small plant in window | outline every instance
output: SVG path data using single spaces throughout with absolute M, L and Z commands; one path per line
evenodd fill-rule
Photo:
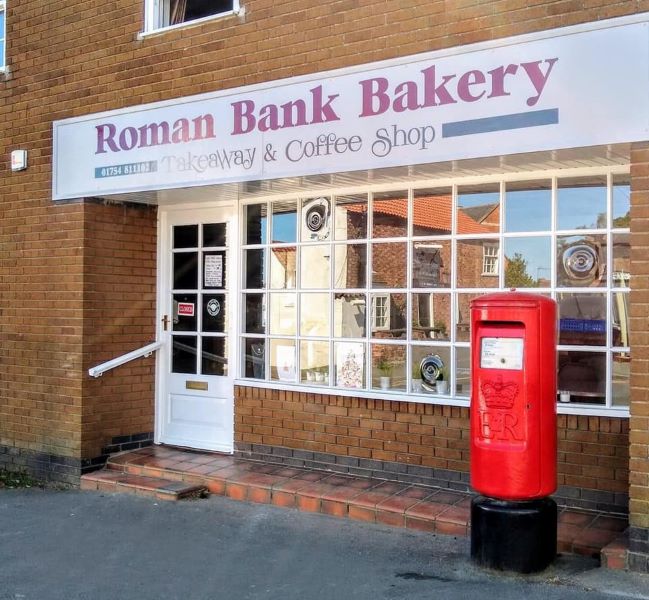
M 448 393 L 449 385 L 449 376 L 447 367 L 444 366 L 439 369 L 439 371 L 436 382 L 436 390 L 438 394 L 444 395 Z
M 380 383 L 381 389 L 389 389 L 390 387 L 391 377 L 393 369 L 393 364 L 385 356 L 381 356 L 377 362 L 376 366 L 381 375 L 380 378 Z

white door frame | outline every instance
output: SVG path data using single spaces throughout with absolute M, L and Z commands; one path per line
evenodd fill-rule
M 171 257 L 170 220 L 177 224 L 185 223 L 189 224 L 223 220 L 225 212 L 228 226 L 226 278 L 228 285 L 226 292 L 226 309 L 229 313 L 228 342 L 228 377 L 231 382 L 231 430 L 232 434 L 227 443 L 201 449 L 232 453 L 234 449 L 234 380 L 238 377 L 240 344 L 238 337 L 240 312 L 237 303 L 239 284 L 239 214 L 237 202 L 192 205 L 182 204 L 158 207 L 157 250 L 157 276 L 156 327 L 157 339 L 164 343 L 156 354 L 154 440 L 155 444 L 166 443 L 162 437 L 164 426 L 165 412 L 168 408 L 170 361 L 171 326 L 165 331 L 163 317 L 170 314 L 169 310 L 172 261 Z

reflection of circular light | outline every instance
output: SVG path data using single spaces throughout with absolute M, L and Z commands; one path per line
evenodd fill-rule
M 434 388 L 438 379 L 441 375 L 441 371 L 444 366 L 444 363 L 440 356 L 436 355 L 428 355 L 422 359 L 419 368 L 424 387 L 428 389 Z
M 253 344 L 252 343 L 251 348 L 253 355 L 259 357 L 263 356 L 264 350 L 264 349 L 263 345 L 259 344 Z
M 310 202 L 304 206 L 305 213 L 304 217 L 306 229 L 315 234 L 319 234 L 319 238 L 328 235 L 327 230 L 330 206 L 327 198 L 321 197 Z
M 598 257 L 597 252 L 592 246 L 585 244 L 579 244 L 570 247 L 565 250 L 562 257 L 564 269 L 569 277 L 576 280 L 583 280 L 592 278 L 598 266 Z
M 307 214 L 306 225 L 310 231 L 317 232 L 321 229 L 324 224 L 324 210 L 320 207 L 313 207 Z

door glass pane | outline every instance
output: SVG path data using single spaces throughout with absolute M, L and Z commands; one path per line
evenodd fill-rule
M 194 248 L 198 247 L 198 225 L 185 225 L 181 226 L 173 226 L 173 249 L 190 248 Z
M 353 338 L 361 338 L 365 337 L 366 325 L 366 302 L 364 294 L 336 294 L 334 302 L 334 329 L 333 333 L 334 337 Z
M 418 236 L 443 235 L 451 235 L 452 199 L 451 188 L 443 188 L 441 189 L 419 189 L 414 191 L 413 210 L 413 235 Z
M 196 289 L 198 286 L 198 252 L 179 252 L 173 254 L 173 289 Z
M 211 223 L 203 225 L 203 247 L 207 247 L 226 246 L 226 233 L 227 223 Z
M 226 251 L 213 251 L 209 252 L 205 252 L 203 256 L 203 288 L 225 289 L 226 285 Z
M 360 195 L 342 196 L 336 198 L 335 217 L 335 239 L 340 240 L 364 239 L 367 234 L 368 199 L 366 194 L 358 194 Z
M 207 375 L 225 376 L 228 374 L 227 345 L 227 338 L 223 337 L 202 337 L 202 348 L 201 373 Z
M 202 297 L 202 330 L 206 332 L 225 332 L 226 300 L 225 294 L 204 294 Z
M 557 195 L 557 228 L 561 230 L 572 229 L 582 229 L 605 228 L 607 221 L 607 195 L 606 178 L 599 177 L 584 179 L 569 179 L 559 180 Z
M 172 336 L 172 372 L 179 373 L 195 374 L 197 362 L 196 358 L 197 348 L 197 336 Z
M 244 244 L 265 244 L 267 239 L 266 231 L 267 227 L 267 204 L 251 204 L 246 207 L 246 230 Z
M 336 245 L 334 250 L 335 260 L 334 287 L 338 289 L 343 288 L 364 288 L 366 284 L 367 254 L 367 248 L 365 244 L 347 244 L 343 245 Z
M 248 289 L 263 289 L 265 286 L 265 277 L 264 264 L 265 250 L 261 249 L 256 249 L 252 250 L 244 250 L 244 267 L 245 287 Z
M 174 294 L 173 299 L 173 331 L 190 331 L 195 332 L 197 328 L 196 294 Z
M 245 294 L 245 320 L 244 329 L 245 333 L 265 333 L 265 303 L 263 294 Z
M 505 288 L 542 287 L 549 287 L 551 283 L 551 239 L 548 235 L 540 237 L 513 237 L 504 239 L 504 246 Z
M 408 199 L 408 191 L 398 191 L 396 192 L 387 192 L 374 194 L 373 209 L 372 235 L 376 238 L 395 237 L 403 237 L 407 235 Z
M 265 340 L 261 338 L 251 338 L 245 340 L 244 372 L 244 376 L 250 378 L 261 379 L 265 379 Z

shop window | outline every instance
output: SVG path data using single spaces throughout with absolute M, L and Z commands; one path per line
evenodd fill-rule
M 5 63 L 5 57 L 6 25 L 6 4 L 4 1 L 0 0 L 0 69 L 4 67 Z
M 239 10 L 239 0 L 149 0 L 148 7 L 149 25 L 148 29 L 152 30 L 164 28 L 194 21 L 204 18 L 230 14 Z
M 443 402 L 445 398 L 467 403 L 470 393 L 470 301 L 492 291 L 514 288 L 545 295 L 557 301 L 559 403 L 578 413 L 607 410 L 617 415 L 628 406 L 630 362 L 630 201 L 629 176 L 620 172 L 584 177 L 565 176 L 535 180 L 495 181 L 474 185 L 410 188 L 395 184 L 395 191 L 358 190 L 348 194 L 289 196 L 247 202 L 242 211 L 241 300 L 241 377 L 289 386 L 299 385 L 351 390 L 389 397 L 416 395 L 418 401 Z M 197 277 L 196 230 L 179 228 L 174 250 L 179 273 L 189 282 Z M 193 324 L 183 321 L 174 326 L 182 333 L 174 358 L 181 369 L 191 351 Z M 424 384 L 422 368 L 440 361 L 445 383 L 437 387 L 437 376 Z

